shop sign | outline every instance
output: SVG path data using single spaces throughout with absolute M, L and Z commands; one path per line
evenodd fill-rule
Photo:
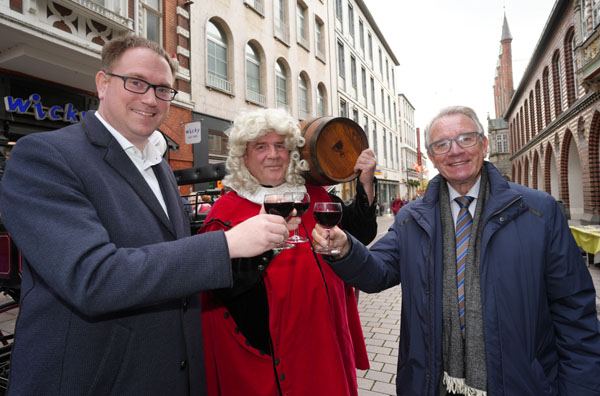
M 41 95 L 34 93 L 26 100 L 22 98 L 7 96 L 4 97 L 5 110 L 12 113 L 33 115 L 38 120 L 64 121 L 65 122 L 76 123 L 83 119 L 85 112 L 77 110 L 72 104 L 68 103 L 62 106 L 43 107 L 41 100 Z
M 193 144 L 201 142 L 201 122 L 196 120 L 195 122 L 185 123 L 185 140 L 186 144 Z

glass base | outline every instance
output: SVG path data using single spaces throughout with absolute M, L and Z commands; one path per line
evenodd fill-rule
M 309 239 L 302 237 L 298 235 L 293 235 L 293 236 L 289 238 L 284 242 L 288 243 L 292 243 L 294 244 L 298 243 L 302 243 L 309 242 Z
M 315 249 L 315 252 L 319 254 L 330 255 L 336 255 L 341 253 L 341 250 L 337 248 L 331 247 L 320 247 L 322 248 Z
M 280 251 L 293 248 L 296 246 L 293 244 L 291 244 L 284 241 L 271 250 L 278 252 L 277 251 L 281 252 Z

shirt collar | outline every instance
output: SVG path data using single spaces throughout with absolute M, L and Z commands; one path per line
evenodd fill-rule
M 281 185 L 276 187 L 266 187 L 261 185 L 256 193 L 251 193 L 245 190 L 240 189 L 238 190 L 234 188 L 233 189 L 239 196 L 257 204 L 262 205 L 264 201 L 264 196 L 267 194 L 280 193 L 282 194 L 286 192 L 307 192 L 306 187 L 303 185 L 294 186 L 287 183 Z
M 163 156 L 167 149 L 167 143 L 162 133 L 157 130 L 152 133 L 149 137 L 143 151 L 141 151 L 135 146 L 118 131 L 114 128 L 96 111 L 94 114 L 98 118 L 120 145 L 128 155 L 138 156 L 142 161 L 143 170 L 146 170 L 152 166 L 161 162 Z
M 474 200 L 476 200 L 478 196 L 480 187 L 481 177 L 481 173 L 473 186 L 471 188 L 466 195 L 466 196 L 470 196 L 474 198 Z M 449 194 L 450 202 L 453 202 L 455 198 L 462 196 L 448 183 L 447 183 Z

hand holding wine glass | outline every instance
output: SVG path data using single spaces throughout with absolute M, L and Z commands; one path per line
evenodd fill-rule
M 322 227 L 327 228 L 328 234 L 328 246 L 324 247 L 319 245 L 314 251 L 317 253 L 332 255 L 336 255 L 341 253 L 341 250 L 332 246 L 330 242 L 329 235 L 331 231 L 331 228 L 335 227 L 342 219 L 342 208 L 340 203 L 334 202 L 316 202 L 313 211 L 315 219 Z
M 294 204 L 290 197 L 283 194 L 265 194 L 263 204 L 266 213 L 271 214 L 278 215 L 286 219 L 291 215 L 294 210 Z M 275 249 L 287 249 L 295 247 L 295 245 L 287 243 L 283 240 Z
M 307 212 L 310 206 L 310 195 L 306 192 L 290 192 L 285 194 L 287 199 L 291 200 L 296 211 L 296 215 L 295 216 L 299 218 Z M 299 235 L 297 229 L 294 229 L 294 234 L 285 242 L 294 243 L 299 243 L 308 242 L 308 239 Z

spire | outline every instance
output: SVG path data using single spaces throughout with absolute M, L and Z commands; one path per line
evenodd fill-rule
M 508 40 L 512 40 L 512 37 L 509 29 L 507 20 L 505 11 L 504 13 L 504 17 L 502 31 L 502 36 L 501 41 Z

